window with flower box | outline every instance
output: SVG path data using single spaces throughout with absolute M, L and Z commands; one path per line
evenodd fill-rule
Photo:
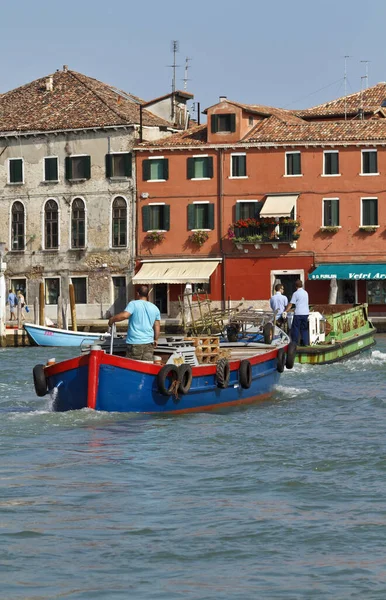
M 197 202 L 192 204 L 188 205 L 188 230 L 214 230 L 214 204 L 207 202 Z
M 142 226 L 144 232 L 151 231 L 169 231 L 170 227 L 170 206 L 162 203 L 154 203 L 142 207 Z

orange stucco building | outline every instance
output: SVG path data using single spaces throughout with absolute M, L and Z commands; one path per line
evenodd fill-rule
M 207 109 L 207 123 L 157 142 L 142 144 L 136 148 L 137 190 L 137 255 L 140 267 L 133 281 L 152 283 L 156 300 L 164 314 L 178 315 L 178 296 L 182 294 L 186 284 L 192 284 L 193 290 L 206 289 L 214 303 L 224 307 L 244 299 L 255 306 L 265 306 L 277 281 L 284 283 L 286 294 L 291 295 L 296 278 L 302 278 L 313 302 L 328 302 L 331 276 L 338 279 L 338 302 L 369 301 L 371 312 L 382 312 L 386 302 L 386 111 L 386 84 L 381 83 L 360 93 L 303 111 L 292 111 L 257 105 L 244 105 L 221 97 L 219 103 Z

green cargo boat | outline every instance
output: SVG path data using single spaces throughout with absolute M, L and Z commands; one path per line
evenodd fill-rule
M 310 346 L 298 346 L 295 361 L 302 364 L 330 364 L 351 357 L 372 347 L 375 343 L 374 337 L 376 330 L 368 316 L 368 304 L 340 305 L 325 305 L 312 305 L 309 320 Z

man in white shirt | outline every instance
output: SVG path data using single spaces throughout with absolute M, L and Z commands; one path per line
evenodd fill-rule
M 284 288 L 280 282 L 275 285 L 275 294 L 271 297 L 270 302 L 270 306 L 273 311 L 277 311 L 276 314 L 276 320 L 279 326 L 281 326 L 285 320 L 286 316 L 285 310 L 288 303 L 288 299 L 284 294 L 283 296 Z
M 286 311 L 290 310 L 295 305 L 295 312 L 291 329 L 291 338 L 297 345 L 299 342 L 299 336 L 300 336 L 304 346 L 309 346 L 309 328 L 308 324 L 309 308 L 309 297 L 307 292 L 303 288 L 303 283 L 299 278 L 295 284 L 297 289 L 292 296 L 290 303 L 286 307 Z

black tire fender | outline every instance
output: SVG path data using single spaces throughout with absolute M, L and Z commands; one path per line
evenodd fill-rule
M 245 359 L 240 362 L 239 375 L 239 380 L 241 387 L 245 389 L 249 389 L 252 383 L 252 367 L 250 361 L 246 359 Z
M 271 345 L 273 340 L 274 334 L 274 328 L 272 324 L 270 323 L 266 323 L 263 328 L 263 332 L 264 342 L 266 344 Z
M 277 370 L 280 374 L 281 373 L 283 372 L 286 364 L 286 354 L 284 348 L 279 348 L 277 355 Z
M 188 364 L 183 364 L 178 367 L 178 374 L 179 386 L 178 391 L 182 394 L 186 394 L 189 392 L 193 378 L 192 373 L 192 367 Z
M 223 388 L 227 388 L 229 383 L 230 373 L 230 366 L 228 360 L 224 358 L 222 358 L 217 362 L 216 377 L 218 387 Z
M 35 391 L 38 397 L 42 397 L 46 395 L 48 390 L 47 387 L 47 379 L 45 375 L 44 368 L 44 364 L 37 364 L 33 369 L 33 376 Z
M 286 368 L 288 369 L 292 369 L 294 365 L 295 361 L 296 354 L 297 348 L 297 344 L 294 342 L 290 342 L 287 349 Z
M 163 395 L 167 396 L 171 396 L 175 390 L 175 382 L 179 382 L 179 376 L 178 367 L 173 364 L 167 364 L 162 367 L 157 376 L 157 383 L 159 392 Z M 169 377 L 171 380 L 169 386 L 166 382 Z

